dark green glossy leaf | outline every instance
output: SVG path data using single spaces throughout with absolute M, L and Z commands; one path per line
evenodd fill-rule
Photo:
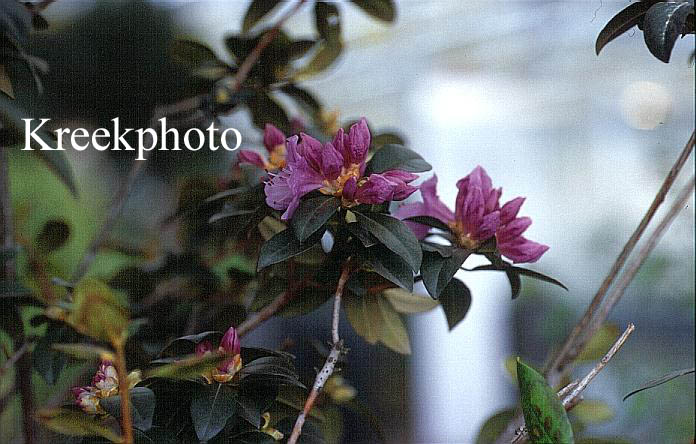
M 281 87 L 280 90 L 289 96 L 305 110 L 308 114 L 314 118 L 318 116 L 321 110 L 321 105 L 317 99 L 308 91 L 293 84 L 289 84 Z
M 443 290 L 440 295 L 439 300 L 445 314 L 448 324 L 451 331 L 458 323 L 464 319 L 471 305 L 471 293 L 467 286 L 462 282 L 457 279 L 451 279 L 447 286 Z
M 683 369 L 671 372 L 661 377 L 654 380 L 648 382 L 639 388 L 632 391 L 625 395 L 623 399 L 624 401 L 628 398 L 635 394 L 648 389 L 661 385 L 670 381 L 676 378 L 686 375 L 691 374 L 695 372 L 695 368 L 689 368 L 687 369 Z
M 694 14 L 694 2 L 693 1 L 665 2 L 658 2 L 649 9 L 645 15 L 643 26 L 644 39 L 647 47 L 653 55 L 664 63 L 668 63 L 670 59 L 672 50 L 677 39 L 682 34 L 688 32 L 694 32 L 694 29 L 687 30 L 687 17 Z
M 445 258 L 448 258 L 452 256 L 453 252 L 457 247 L 448 245 L 444 245 L 425 241 L 421 241 L 422 250 L 425 252 L 429 252 L 436 253 Z
M 244 37 L 236 35 L 230 35 L 225 38 L 225 44 L 228 50 L 237 63 L 241 63 L 249 54 L 256 44 L 256 38 Z
M 58 177 L 68 188 L 73 195 L 77 196 L 77 191 L 75 183 L 73 171 L 65 155 L 65 151 L 52 150 L 40 150 L 41 146 L 32 139 L 31 142 L 32 153 L 38 156 Z M 22 118 L 31 118 L 26 112 L 15 106 L 12 100 L 0 94 L 0 119 L 6 128 L 24 139 L 25 123 Z M 52 135 L 46 131 L 38 130 L 36 133 L 44 142 L 52 148 L 57 148 Z M 34 120 L 32 123 L 32 129 L 36 128 L 40 121 Z
M 147 431 L 152 427 L 152 423 L 155 407 L 156 400 L 154 392 L 148 388 L 144 387 L 136 387 L 129 390 L 130 398 L 131 412 L 133 426 L 142 431 Z M 121 395 L 115 395 L 110 397 L 101 399 L 99 402 L 100 406 L 108 413 L 116 418 L 121 419 Z
M 561 401 L 554 390 L 549 386 L 543 376 L 532 368 L 524 364 L 518 359 L 517 364 L 517 373 L 521 399 L 521 403 L 527 429 L 529 433 L 530 439 L 533 444 L 548 444 L 563 443 L 572 444 L 574 440 L 571 425 Z
M 496 440 L 506 429 L 509 423 L 515 416 L 515 409 L 506 409 L 495 413 L 492 417 L 488 418 L 481 428 L 477 437 L 475 444 L 493 444 Z
M 275 6 L 279 4 L 279 0 L 252 0 L 247 10 L 243 20 L 242 31 L 246 33 L 260 20 L 272 10 Z
M 532 278 L 539 280 L 556 285 L 562 288 L 567 291 L 569 290 L 564 284 L 557 280 L 553 278 L 532 270 L 514 266 L 509 269 L 520 275 Z
M 240 378 L 243 383 L 260 383 L 268 385 L 292 385 L 304 388 L 304 385 L 299 381 L 297 373 L 291 363 L 285 358 L 273 356 L 259 358 L 244 366 L 240 372 Z
M 284 109 L 280 106 L 276 100 L 266 93 L 258 93 L 249 100 L 246 103 L 251 113 L 254 124 L 259 128 L 264 128 L 266 123 L 272 123 L 282 131 L 288 134 L 290 126 L 288 117 Z
M 434 299 L 438 299 L 441 293 L 447 286 L 461 266 L 471 253 L 471 251 L 454 248 L 450 257 L 442 257 L 439 253 L 427 252 L 423 252 L 423 259 L 421 267 L 421 275 L 425 286 L 429 293 Z
M 373 270 L 381 276 L 402 288 L 412 292 L 413 286 L 413 272 L 407 263 L 397 255 L 382 245 L 377 245 L 366 250 L 364 253 L 365 260 L 370 264 Z
M 152 368 L 145 373 L 145 378 L 158 378 L 177 379 L 182 380 L 199 378 L 204 374 L 220 364 L 231 356 L 220 353 L 211 353 L 200 357 L 192 356 L 181 359 L 171 358 L 163 358 L 151 362 L 151 364 L 164 364 Z
M 321 41 L 319 48 L 310 61 L 293 75 L 293 80 L 302 81 L 314 76 L 324 71 L 328 68 L 338 59 L 341 54 L 343 49 L 342 41 L 339 40 L 331 42 Z
M 349 223 L 347 226 L 349 231 L 354 237 L 358 239 L 363 246 L 367 248 L 371 247 L 377 244 L 378 240 L 364 227 L 358 223 Z
M 394 3 L 392 0 L 351 0 L 351 2 L 373 17 L 386 22 L 394 22 L 396 15 L 396 11 Z
M 204 66 L 220 65 L 224 66 L 223 62 L 221 62 L 213 51 L 207 46 L 195 41 L 182 39 L 178 39 L 173 42 L 170 50 L 173 59 L 178 62 L 193 70 L 200 68 Z
M 399 134 L 388 132 L 373 135 L 371 142 L 371 148 L 377 150 L 387 144 L 406 145 L 404 140 Z
M 49 385 L 55 384 L 61 372 L 68 362 L 68 357 L 64 354 L 52 348 L 53 344 L 59 341 L 73 341 L 78 340 L 77 333 L 65 324 L 50 320 L 44 336 L 39 339 L 32 354 L 33 366 L 36 370 Z
M 262 424 L 262 414 L 268 411 L 270 406 L 275 400 L 278 394 L 278 387 L 255 385 L 250 388 L 246 386 L 242 386 L 236 400 L 238 404 L 237 414 L 243 418 L 259 430 Z
M 387 215 L 376 213 L 360 213 L 356 212 L 355 214 L 358 223 L 377 238 L 383 245 L 398 255 L 415 271 L 419 270 L 422 258 L 422 251 L 419 242 L 411 230 L 402 221 Z
M 291 222 L 295 235 L 300 242 L 305 242 L 309 237 L 320 229 L 338 210 L 341 204 L 340 200 L 334 196 L 326 195 L 322 195 L 312 198 L 303 200 L 293 215 Z
M 201 387 L 194 391 L 190 407 L 191 417 L 197 437 L 204 442 L 209 441 L 221 432 L 229 420 L 233 417 L 237 407 L 236 400 L 236 395 L 230 388 L 223 384 L 210 384 Z
M 595 47 L 597 56 L 607 44 L 639 23 L 651 5 L 651 2 L 643 1 L 635 1 L 628 6 L 611 19 L 600 32 L 597 38 Z
M 167 357 L 165 356 L 179 356 L 188 355 L 194 353 L 195 345 L 206 340 L 211 342 L 211 344 L 218 344 L 223 336 L 223 333 L 218 331 L 208 331 L 197 334 L 184 336 L 174 339 L 164 347 L 159 356 Z
M 340 40 L 340 34 L 341 30 L 340 21 L 340 15 L 338 9 L 335 4 L 318 1 L 314 5 L 315 25 L 320 36 L 320 37 L 328 42 L 335 42 Z
M 430 216 L 415 216 L 404 219 L 406 221 L 417 223 L 430 227 L 439 229 L 447 232 L 451 231 L 449 226 L 440 220 L 434 217 Z
M 323 228 L 317 231 L 304 242 L 300 242 L 296 237 L 292 228 L 287 228 L 266 241 L 261 248 L 257 265 L 257 270 L 261 270 L 270 265 L 282 262 L 290 258 L 300 254 L 308 250 L 320 241 L 324 233 Z
M 511 297 L 513 300 L 518 297 L 521 291 L 521 280 L 518 274 L 509 270 L 506 270 L 506 275 L 509 281 L 511 289 Z
M 417 173 L 428 171 L 432 169 L 431 165 L 424 160 L 420 155 L 409 149 L 399 145 L 395 145 L 387 144 L 377 151 L 367 164 L 366 175 L 373 173 L 381 173 L 390 170 L 400 170 L 408 172 Z

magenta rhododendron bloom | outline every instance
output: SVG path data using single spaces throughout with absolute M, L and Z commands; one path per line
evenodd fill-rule
M 456 244 L 467 249 L 475 249 L 495 236 L 497 248 L 501 254 L 516 263 L 537 261 L 550 247 L 526 239 L 522 234 L 531 224 L 531 219 L 527 217 L 516 217 L 525 198 L 517 197 L 500 207 L 499 201 L 502 192 L 502 188 L 493 188 L 491 179 L 482 167 L 477 166 L 471 173 L 457 182 L 458 193 L 453 213 L 439 198 L 436 191 L 437 179 L 435 175 L 420 186 L 423 201 L 404 205 L 397 210 L 396 215 L 402 219 L 415 216 L 431 216 L 447 224 L 455 236 Z M 429 231 L 429 227 L 411 222 L 407 222 L 419 239 L 425 238 Z
M 255 151 L 249 150 L 240 150 L 238 156 L 239 163 L 247 163 L 255 165 L 268 171 L 278 170 L 286 166 L 286 158 L 287 154 L 286 147 L 286 138 L 282 131 L 271 124 L 265 124 L 263 142 L 268 154 L 268 159 L 264 158 L 262 155 Z
M 241 341 L 234 327 L 230 327 L 226 332 L 220 342 L 218 349 L 219 352 L 233 355 L 231 358 L 227 359 L 211 372 L 202 376 L 210 383 L 213 381 L 224 383 L 232 380 L 242 367 L 241 352 Z M 213 346 L 210 341 L 206 340 L 197 344 L 195 350 L 195 354 L 200 357 L 213 352 Z
M 351 126 L 347 135 L 340 128 L 332 141 L 324 144 L 302 132 L 299 138 L 295 135 L 287 140 L 287 166 L 272 176 L 265 186 L 266 202 L 272 208 L 285 211 L 282 216 L 283 221 L 290 219 L 298 206 L 302 196 L 314 190 L 340 198 L 344 207 L 349 207 L 360 204 L 377 204 L 393 200 L 403 200 L 418 189 L 408 184 L 418 177 L 414 174 L 397 170 L 388 171 L 364 177 L 366 162 L 371 136 L 365 119 Z

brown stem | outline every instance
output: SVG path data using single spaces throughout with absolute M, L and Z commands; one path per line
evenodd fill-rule
M 339 324 L 341 299 L 346 282 L 347 283 L 351 270 L 350 258 L 348 258 L 345 263 L 342 269 L 334 296 L 334 304 L 332 320 L 332 337 L 333 343 L 332 348 L 322 368 L 316 377 L 312 390 L 305 403 L 303 410 L 298 416 L 287 444 L 296 444 L 301 434 L 302 428 L 307 417 L 311 411 L 326 382 L 334 372 L 335 366 L 343 350 L 343 341 L 339 338 L 338 328 Z
M 257 327 L 262 323 L 267 320 L 284 307 L 293 299 L 293 292 L 289 291 L 285 291 L 260 311 L 240 324 L 237 328 L 237 332 L 240 336 L 244 336 Z
M 576 344 L 585 331 L 595 313 L 601 304 L 609 288 L 614 281 L 630 254 L 633 250 L 659 207 L 664 200 L 667 193 L 672 186 L 677 176 L 694 148 L 696 134 L 695 130 L 674 164 L 671 168 L 661 187 L 654 198 L 652 203 L 640 222 L 638 226 L 624 246 L 592 300 L 582 318 L 573 329 L 553 359 L 549 361 L 544 373 L 547 377 L 558 370 L 562 370 L 565 365 L 573 361 L 583 349 Z
M 124 444 L 133 444 L 133 431 L 129 393 L 127 377 L 126 359 L 123 341 L 118 340 L 113 344 L 117 355 L 116 363 L 116 368 L 119 384 L 119 394 L 121 398 L 120 408 L 121 412 L 121 426 Z
M 93 239 L 82 258 L 71 278 L 72 283 L 76 283 L 83 277 L 94 260 L 100 248 L 108 239 L 109 233 L 115 224 L 122 211 L 134 183 L 142 170 L 146 165 L 146 160 L 134 160 L 126 178 L 121 184 L 110 204 L 106 218 L 102 226 Z

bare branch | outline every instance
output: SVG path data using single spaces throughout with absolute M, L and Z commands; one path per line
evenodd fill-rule
M 608 290 L 646 229 L 657 210 L 664 200 L 667 193 L 672 186 L 678 174 L 693 150 L 695 142 L 696 130 L 691 136 L 674 164 L 671 168 L 661 187 L 657 193 L 651 205 L 643 217 L 638 226 L 624 246 L 592 300 L 586 311 L 581 319 L 571 332 L 554 358 L 550 360 L 544 371 L 545 376 L 551 375 L 552 382 L 558 378 L 553 377 L 556 370 L 562 370 L 565 365 L 573 361 L 582 351 L 582 347 L 578 346 L 578 341 L 585 331 L 604 298 Z
M 327 381 L 333 373 L 336 364 L 343 350 L 343 341 L 339 338 L 338 329 L 339 324 L 341 299 L 344 287 L 349 277 L 351 270 L 350 258 L 348 258 L 343 266 L 334 297 L 334 304 L 332 320 L 332 333 L 333 345 L 328 357 L 322 368 L 316 377 L 312 390 L 305 403 L 303 410 L 298 416 L 287 444 L 296 444 L 301 434 L 302 428 L 307 416 L 311 411 L 315 402 Z

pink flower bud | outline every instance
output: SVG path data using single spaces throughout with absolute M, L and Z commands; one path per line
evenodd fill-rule
M 241 350 L 241 345 L 239 337 L 234 327 L 230 327 L 225 334 L 222 339 L 220 344 L 220 348 L 227 353 L 231 353 L 235 355 L 240 354 Z

